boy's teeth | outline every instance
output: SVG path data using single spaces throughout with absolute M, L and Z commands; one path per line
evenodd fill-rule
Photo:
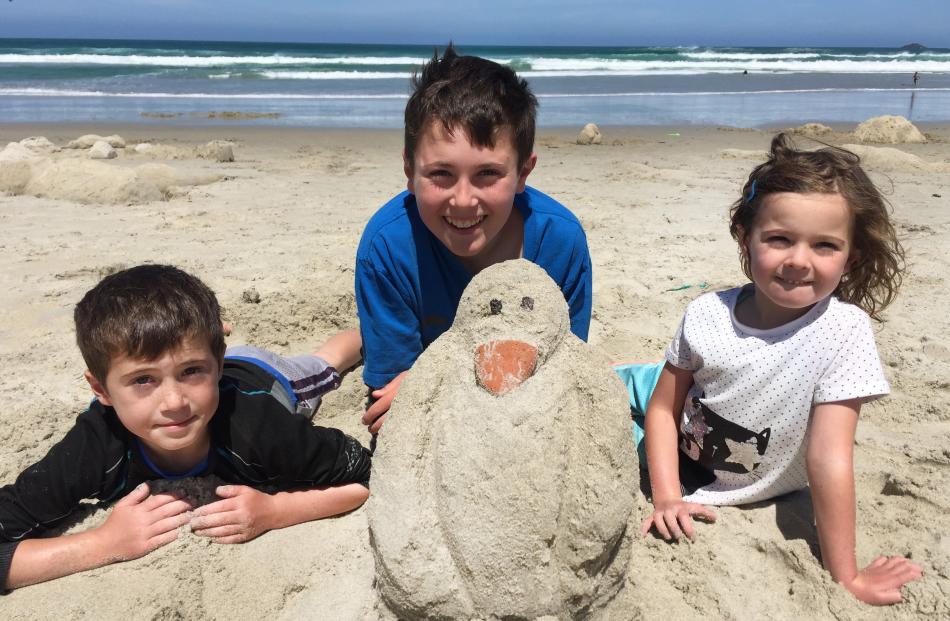
M 484 218 L 484 216 L 479 217 L 470 219 L 458 219 L 445 216 L 445 220 L 453 226 L 457 228 L 466 229 L 476 225 L 480 223 Z

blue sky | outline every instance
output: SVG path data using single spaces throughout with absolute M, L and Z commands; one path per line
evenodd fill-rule
M 311 0 L 0 0 L 0 37 L 121 38 L 439 44 L 451 39 L 461 44 L 542 45 L 648 45 L 897 46 L 916 41 L 932 47 L 950 47 L 950 0 L 756 0 L 444 0 L 356 0 L 351 3 Z

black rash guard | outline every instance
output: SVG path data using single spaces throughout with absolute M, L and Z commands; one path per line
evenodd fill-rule
M 274 394 L 274 377 L 247 362 L 226 359 L 221 381 L 219 405 L 208 426 L 211 446 L 206 464 L 194 476 L 216 475 L 226 482 L 251 486 L 267 493 L 320 486 L 359 483 L 369 486 L 371 454 L 356 440 L 337 429 L 315 426 L 304 416 L 289 412 Z M 39 536 L 68 517 L 86 499 L 98 500 L 101 505 L 122 498 L 142 482 L 163 478 L 163 474 L 152 469 L 136 437 L 124 428 L 113 409 L 95 401 L 78 417 L 74 426 L 41 460 L 24 470 L 12 485 L 0 486 L 0 593 L 3 593 L 15 549 L 20 541 Z

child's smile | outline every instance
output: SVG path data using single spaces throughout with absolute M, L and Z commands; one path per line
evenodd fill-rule
M 844 198 L 838 194 L 808 193 L 774 193 L 765 198 L 751 230 L 745 237 L 746 250 L 749 254 L 750 266 L 755 285 L 754 308 L 738 308 L 739 320 L 753 327 L 766 328 L 782 325 L 804 314 L 816 303 L 834 292 L 848 268 L 851 255 L 851 212 Z
M 209 442 L 207 427 L 219 404 L 218 382 L 222 366 L 207 346 L 187 337 L 178 347 L 162 354 L 153 360 L 134 358 L 124 355 L 114 356 L 103 385 L 93 378 L 89 380 L 100 401 L 105 405 L 113 407 L 123 426 L 140 439 L 149 456 L 160 467 L 176 472 L 186 471 L 202 460 L 207 453 Z
M 525 181 L 535 162 L 534 156 L 519 168 L 517 151 L 513 145 L 510 129 L 497 131 L 493 148 L 473 145 L 464 129 L 458 128 L 451 132 L 446 130 L 440 122 L 432 122 L 420 136 L 411 167 L 407 164 L 408 189 L 415 195 L 421 219 L 428 229 L 473 272 L 495 262 L 520 257 L 523 234 L 522 218 L 514 207 L 514 196 L 525 189 Z

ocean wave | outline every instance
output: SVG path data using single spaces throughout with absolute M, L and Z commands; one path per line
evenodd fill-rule
M 378 72 L 336 71 L 281 71 L 260 71 L 256 73 L 261 77 L 271 79 L 312 80 L 349 79 L 392 79 L 394 78 L 403 79 L 409 78 L 410 72 Z
M 43 97 L 94 97 L 190 99 L 301 100 L 394 100 L 405 99 L 409 96 L 404 93 L 368 94 L 245 93 L 231 93 L 227 94 L 207 93 L 127 92 L 86 91 L 70 89 L 16 88 L 0 88 L 0 96 Z M 825 93 L 883 92 L 891 93 L 910 92 L 950 92 L 950 87 L 935 87 L 933 88 L 825 88 L 803 89 L 778 89 L 754 91 L 707 91 L 673 92 L 549 93 L 537 95 L 539 99 L 637 97 L 672 97 L 758 95 Z
M 0 88 L 0 96 L 43 97 L 75 97 L 140 98 L 156 99 L 160 98 L 177 99 L 234 99 L 257 100 L 275 99 L 286 100 L 376 100 L 407 99 L 408 95 L 404 93 L 382 94 L 304 94 L 282 93 L 179 93 L 157 92 L 123 92 L 89 91 L 65 89 L 19 88 Z
M 908 60 L 870 61 L 834 60 L 793 61 L 789 60 L 751 60 L 747 62 L 729 61 L 690 61 L 686 60 L 664 61 L 612 59 L 604 58 L 550 58 L 537 57 L 524 60 L 530 65 L 529 71 L 537 75 L 615 75 L 668 74 L 751 71 L 777 73 L 803 72 L 820 73 L 911 73 L 915 71 L 942 73 L 950 73 L 950 61 L 920 61 Z
M 130 65 L 192 67 L 212 67 L 230 65 L 368 65 L 407 65 L 418 66 L 425 62 L 426 58 L 400 57 L 327 57 L 270 55 L 266 56 L 177 56 L 86 54 L 0 54 L 0 64 L 90 64 L 126 66 Z

